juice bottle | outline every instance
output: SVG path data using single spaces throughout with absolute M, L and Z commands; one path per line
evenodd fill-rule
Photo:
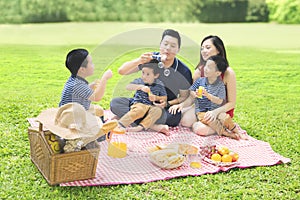
M 198 90 L 197 91 L 197 96 L 198 98 L 202 98 L 203 86 L 199 86 Z

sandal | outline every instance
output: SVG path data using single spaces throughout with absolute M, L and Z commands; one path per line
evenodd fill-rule
M 218 123 L 219 130 L 217 131 L 218 135 L 223 136 L 224 136 L 234 139 L 239 140 L 240 138 L 240 136 L 236 133 L 228 129 L 225 125 L 225 123 L 227 119 L 227 116 L 225 120 L 223 124 L 220 120 L 217 120 L 217 125 Z M 228 123 L 231 119 L 232 124 L 230 124 L 232 128 L 232 126 L 233 122 L 231 118 L 226 122 Z M 236 127 L 235 123 L 234 126 L 232 130 Z M 229 114 L 228 116 L 230 117 Z
M 231 115 L 226 114 L 226 116 L 224 120 L 223 125 L 232 132 L 236 132 L 237 131 L 233 131 L 237 128 L 236 125 L 237 124 L 235 124 L 230 116 Z
M 225 128 L 222 130 L 223 131 L 219 133 L 220 136 L 224 135 L 224 136 L 234 139 L 239 140 L 241 138 L 239 134 L 235 133 L 230 131 Z

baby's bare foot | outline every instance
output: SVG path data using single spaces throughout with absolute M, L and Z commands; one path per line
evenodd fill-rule
M 168 125 L 159 124 L 155 124 L 150 127 L 150 128 L 155 131 L 165 134 L 167 136 L 171 135 L 170 134 Z

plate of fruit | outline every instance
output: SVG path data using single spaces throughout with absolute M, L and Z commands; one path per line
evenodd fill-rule
M 227 147 L 225 146 L 220 146 L 213 145 L 209 146 L 206 146 L 200 147 L 200 153 L 202 156 L 204 161 L 219 166 L 229 166 L 239 164 L 238 161 L 239 157 L 238 153 L 234 152 Z

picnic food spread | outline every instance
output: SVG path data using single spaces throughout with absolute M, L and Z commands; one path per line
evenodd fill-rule
M 215 146 L 217 145 L 200 146 L 200 151 L 198 151 L 198 148 L 192 145 L 188 144 L 182 144 L 175 143 L 167 145 L 157 145 L 153 147 L 150 147 L 147 149 L 150 154 L 150 161 L 161 168 L 166 169 L 173 169 L 181 166 L 186 160 L 186 156 L 189 155 L 189 164 L 191 168 L 200 168 L 202 159 L 212 164 L 220 166 L 227 166 L 235 164 L 238 164 L 239 157 L 238 153 L 234 152 L 225 146 Z

